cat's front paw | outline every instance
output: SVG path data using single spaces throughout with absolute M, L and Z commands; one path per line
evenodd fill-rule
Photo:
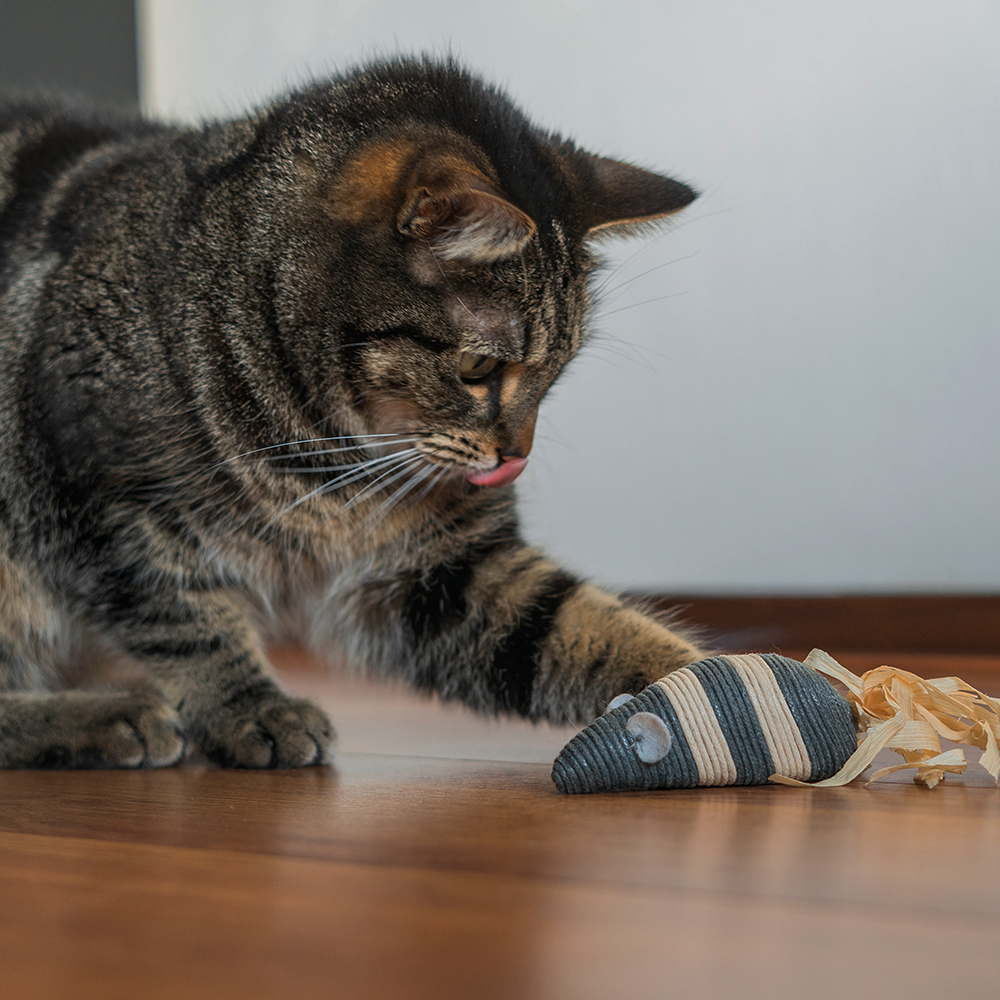
M 167 767 L 178 763 L 184 755 L 187 743 L 181 720 L 172 707 L 162 700 L 147 701 L 137 698 L 132 700 L 128 714 L 107 729 L 108 742 L 107 755 L 109 766 L 144 767 Z
M 24 696 L 9 706 L 4 714 L 7 732 L 0 728 L 0 749 L 0 759 L 4 766 L 52 768 L 136 768 L 172 766 L 180 761 L 186 749 L 186 738 L 179 716 L 165 700 L 153 694 L 122 692 L 105 693 L 75 691 L 46 695 Z M 16 744 L 10 738 L 12 732 L 20 737 Z
M 208 757 L 223 766 L 243 768 L 284 768 L 326 764 L 330 760 L 334 736 L 332 727 L 326 714 L 310 701 L 273 693 L 268 699 L 241 705 L 239 709 L 227 711 L 214 720 L 207 735 L 200 740 L 202 748 Z

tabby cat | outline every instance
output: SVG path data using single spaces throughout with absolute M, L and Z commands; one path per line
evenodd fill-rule
M 538 403 L 586 338 L 593 239 L 672 214 L 696 196 L 682 183 L 586 152 L 535 127 L 501 94 L 449 61 L 405 59 L 381 62 L 307 89 L 245 118 L 187 130 L 48 102 L 0 104 L 0 765 L 7 767 L 159 767 L 179 762 L 189 741 L 225 767 L 291 767 L 328 762 L 333 732 L 323 710 L 282 691 L 266 661 L 265 644 L 294 635 L 328 658 L 335 650 L 379 677 L 392 675 L 485 712 L 513 712 L 533 719 L 588 720 L 609 700 L 702 655 L 689 641 L 611 595 L 561 570 L 519 538 L 512 483 L 528 460 Z

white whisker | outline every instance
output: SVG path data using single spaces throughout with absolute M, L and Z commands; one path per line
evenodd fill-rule
M 655 235 L 644 240 L 642 244 L 623 261 L 611 269 L 607 275 L 597 286 L 593 292 L 595 296 L 599 295 L 613 277 L 627 268 L 629 264 L 639 256 L 647 252 L 673 230 L 666 227 Z
M 380 464 L 390 462 L 399 457 L 415 453 L 416 449 L 408 448 L 386 455 L 382 455 L 360 462 L 348 462 L 335 465 L 314 467 L 308 466 L 294 467 L 272 467 L 269 471 L 276 472 L 306 474 L 343 471 L 359 471 Z
M 348 471 L 340 476 L 326 482 L 320 489 L 324 493 L 334 491 L 368 476 L 375 472 L 388 468 L 388 472 L 398 465 L 401 459 L 408 459 L 409 456 L 417 454 L 416 449 L 408 449 L 403 452 L 395 453 L 389 456 L 385 456 L 352 466 L 347 466 Z
M 450 464 L 440 467 L 432 479 L 420 492 L 414 499 L 414 502 L 419 502 L 426 497 L 441 480 L 454 466 L 451 462 Z
M 408 437 L 401 437 L 393 441 L 381 441 L 373 443 L 354 445 L 337 448 L 325 449 L 272 456 L 264 456 L 265 461 L 279 461 L 288 459 L 305 458 L 358 451 L 409 443 L 420 439 L 414 435 Z
M 356 468 L 322 484 L 284 508 L 260 529 L 258 535 L 271 527 L 281 518 L 303 503 L 318 496 L 335 491 L 349 484 L 365 478 L 389 464 L 389 469 L 381 474 L 375 481 L 376 482 L 393 472 L 400 464 L 407 465 L 424 460 L 416 453 L 416 449 L 407 449 L 406 452 L 381 457 L 359 464 Z M 344 509 L 356 502 L 374 483 L 366 487 L 347 504 Z M 415 457 L 406 458 L 400 463 L 401 457 L 414 452 Z
M 602 284 L 598 290 L 595 290 L 595 296 L 599 295 L 603 298 L 614 295 L 627 286 L 656 271 L 671 265 L 688 260 L 698 255 L 700 251 L 696 251 L 690 254 L 660 263 L 649 269 L 610 288 L 605 289 L 606 282 Z
M 215 464 L 210 468 L 216 468 L 253 455 L 277 449 L 323 443 L 335 441 L 360 441 L 364 439 L 372 439 L 401 438 L 399 434 L 382 433 L 378 434 L 360 434 L 297 440 L 277 444 L 256 449 L 233 456 Z M 360 449 L 366 445 L 358 445 Z M 393 443 L 383 441 L 379 443 Z
M 400 478 L 409 474 L 411 467 L 425 461 L 422 455 L 418 455 L 402 463 L 402 468 L 398 466 L 391 467 L 362 489 L 341 508 L 341 512 L 348 510 L 370 496 L 384 489 Z M 379 482 L 383 482 L 381 486 L 376 487 Z
M 417 486 L 433 474 L 435 470 L 434 465 L 428 465 L 424 468 L 417 470 L 410 479 L 396 490 L 366 518 L 366 525 L 373 526 L 381 520 Z
M 600 321 L 612 315 L 648 304 L 662 301 L 687 294 L 686 292 L 679 292 L 665 295 L 635 303 L 616 309 L 607 312 L 603 312 L 595 315 L 595 321 Z

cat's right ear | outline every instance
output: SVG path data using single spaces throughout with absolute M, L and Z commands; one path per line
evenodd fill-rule
M 589 238 L 607 235 L 628 235 L 633 228 L 668 217 L 690 204 L 699 194 L 690 187 L 677 180 L 619 161 L 576 151 L 575 168 L 583 217 L 583 224 Z

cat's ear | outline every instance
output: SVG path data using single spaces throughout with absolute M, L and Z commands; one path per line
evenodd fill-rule
M 588 236 L 599 237 L 605 235 L 627 234 L 631 228 L 667 217 L 689 205 L 699 194 L 686 184 L 623 162 L 583 153 L 582 163 L 578 160 L 583 188 L 581 202 L 583 206 L 584 224 Z
M 397 227 L 404 236 L 428 242 L 436 256 L 445 260 L 480 264 L 493 262 L 517 254 L 537 231 L 534 221 L 504 197 L 494 186 L 471 170 L 452 168 L 426 183 L 418 183 L 410 190 L 397 219 Z

